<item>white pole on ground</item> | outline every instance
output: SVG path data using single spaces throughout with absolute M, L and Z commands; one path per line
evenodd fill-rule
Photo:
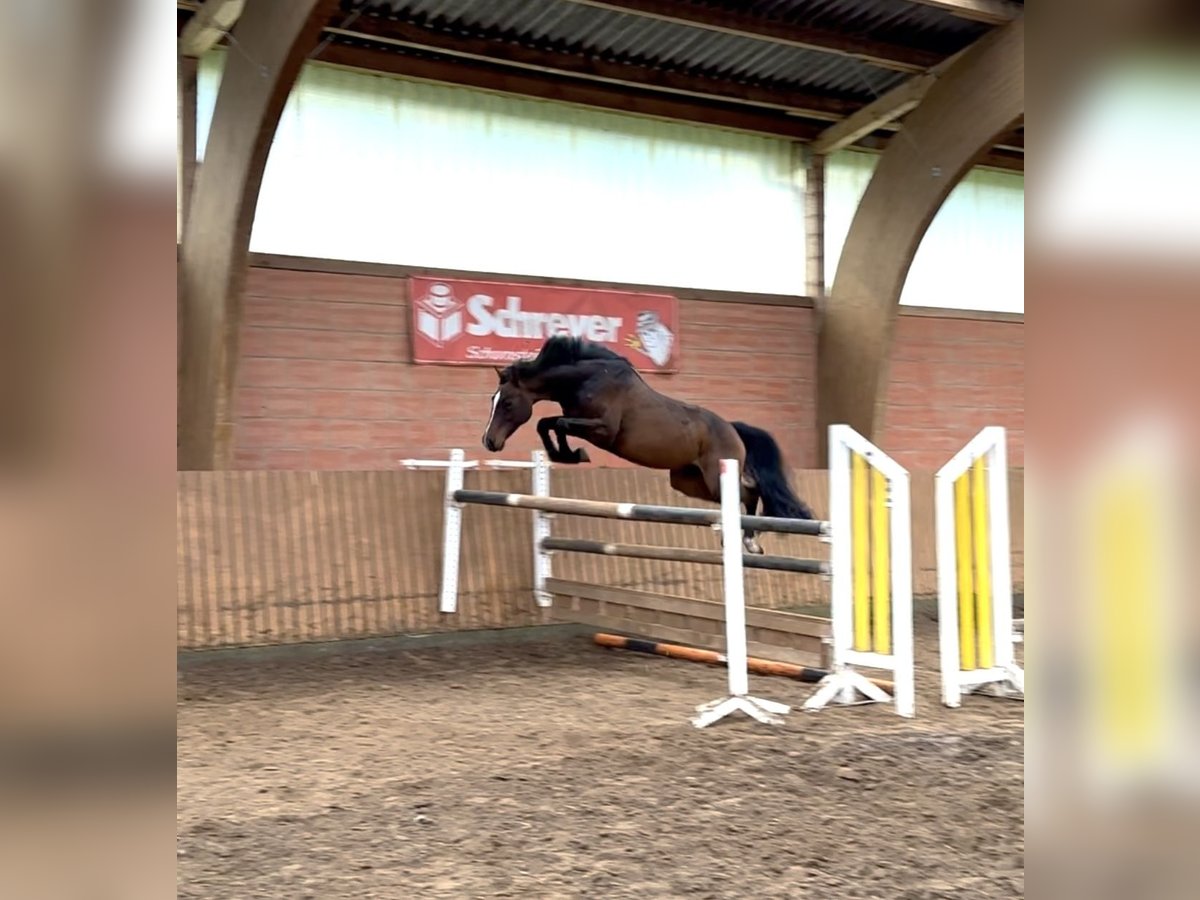
M 721 527 L 726 639 L 726 656 L 729 695 L 721 699 L 696 706 L 697 716 L 692 720 L 695 727 L 703 728 L 736 711 L 741 711 L 759 721 L 768 724 L 782 724 L 781 716 L 791 711 L 788 705 L 749 696 L 741 515 L 741 482 L 737 460 L 729 459 L 720 462 Z
M 534 599 L 538 606 L 544 608 L 552 606 L 552 597 L 546 588 L 547 579 L 551 577 L 552 571 L 551 554 L 543 549 L 542 542 L 551 536 L 551 514 L 538 510 L 533 510 L 534 593 Z M 537 497 L 550 497 L 550 469 L 546 454 L 542 449 L 532 453 L 533 466 L 532 473 L 532 494 Z
M 444 512 L 443 565 L 439 608 L 441 613 L 456 613 L 457 607 L 461 540 L 462 506 L 454 500 L 454 492 L 463 489 L 465 455 L 463 449 L 453 449 L 450 455 L 450 463 L 446 471 Z

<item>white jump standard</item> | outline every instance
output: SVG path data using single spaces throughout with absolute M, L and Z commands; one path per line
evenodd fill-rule
M 726 649 L 729 696 L 696 707 L 698 715 L 692 720 L 695 727 L 702 728 L 738 711 L 766 724 L 782 724 L 781 717 L 791 711 L 788 705 L 751 696 L 749 692 L 743 570 L 742 533 L 740 507 L 740 481 L 737 460 L 722 460 L 720 466 L 721 526 L 726 624 Z

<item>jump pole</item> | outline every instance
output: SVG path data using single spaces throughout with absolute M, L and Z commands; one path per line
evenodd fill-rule
M 606 633 L 598 633 L 593 636 L 593 642 L 599 646 L 611 649 L 618 649 L 711 665 L 726 665 L 728 657 L 718 652 L 680 645 Z M 788 678 L 805 683 L 817 684 L 830 674 L 827 670 L 791 663 L 748 657 L 747 662 L 748 671 L 753 674 Z M 886 680 L 870 679 L 876 685 L 886 691 L 894 691 L 894 683 Z
M 722 539 L 728 691 L 728 696 L 695 707 L 698 715 L 691 721 L 696 728 L 704 728 L 725 717 L 739 711 L 765 724 L 782 724 L 782 716 L 791 711 L 788 705 L 749 695 L 748 665 L 742 549 L 742 520 L 740 504 L 741 484 L 737 460 L 727 459 L 720 462 L 721 533 Z
M 540 497 L 527 494 L 472 490 L 458 490 L 453 493 L 455 503 L 535 510 L 557 514 L 669 524 L 676 524 L 718 527 L 722 520 L 722 511 L 689 507 L 672 507 L 642 504 L 552 497 Z M 739 513 L 740 527 L 758 532 L 781 533 L 825 537 L 829 536 L 829 523 L 815 520 L 793 519 L 743 515 Z
M 700 549 L 627 544 L 596 540 L 546 537 L 543 543 L 544 549 L 550 551 L 562 551 L 631 558 L 685 562 L 715 565 L 723 565 L 723 552 Z M 743 567 L 747 568 L 815 575 L 829 575 L 829 567 L 824 561 L 820 560 L 743 553 Z

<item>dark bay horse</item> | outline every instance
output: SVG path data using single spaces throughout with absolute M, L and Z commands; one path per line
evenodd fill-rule
M 556 336 L 547 340 L 536 357 L 497 370 L 499 381 L 483 438 L 483 447 L 493 452 L 502 450 L 508 438 L 531 418 L 536 402 L 549 401 L 560 404 L 564 415 L 540 418 L 536 426 L 551 462 L 577 464 L 590 460 L 584 448 L 571 448 L 566 439 L 572 435 L 643 467 L 669 470 L 671 487 L 688 496 L 709 502 L 719 502 L 719 470 L 721 458 L 737 458 L 742 471 L 741 502 L 748 515 L 755 515 L 761 499 L 765 516 L 812 519 L 814 514 L 789 486 L 778 444 L 766 431 L 740 422 L 728 422 L 709 410 L 670 398 L 649 387 L 628 359 L 603 346 L 572 337 Z M 763 553 L 752 532 L 744 534 L 748 552 Z

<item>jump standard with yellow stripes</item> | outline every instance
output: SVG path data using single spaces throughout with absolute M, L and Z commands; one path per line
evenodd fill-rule
M 935 475 L 936 546 L 938 574 L 939 641 L 943 703 L 950 707 L 960 707 L 964 693 L 981 693 L 1008 697 L 1024 695 L 1024 672 L 1016 663 L 1010 559 L 1006 438 L 1003 427 L 985 427 Z
M 805 709 L 818 710 L 833 702 L 854 704 L 860 697 L 881 702 L 893 701 L 899 716 L 915 716 L 915 695 L 912 581 L 910 479 L 906 470 L 847 425 L 832 425 L 829 430 L 829 478 L 832 651 L 831 671 L 805 705 Z M 864 668 L 890 671 L 894 685 L 892 696 L 859 671 Z

